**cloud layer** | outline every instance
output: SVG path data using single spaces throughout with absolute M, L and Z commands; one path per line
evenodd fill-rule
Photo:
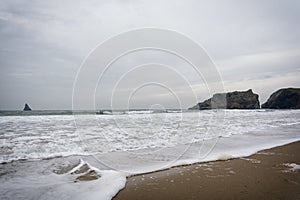
M 217 66 L 224 82 L 225 90 L 245 90 L 251 88 L 259 94 L 262 102 L 275 90 L 281 87 L 300 87 L 300 38 L 300 2 L 296 0 L 292 1 L 200 1 L 193 0 L 155 1 L 120 0 L 110 1 L 40 1 L 35 0 L 31 1 L 3 0 L 0 4 L 0 109 L 21 109 L 26 101 L 35 109 L 70 109 L 72 105 L 72 87 L 78 69 L 83 61 L 92 49 L 105 40 L 121 32 L 144 27 L 154 27 L 173 30 L 186 35 L 204 47 Z M 145 52 L 124 58 L 110 74 L 107 78 L 107 85 L 119 71 L 118 68 L 128 64 L 132 66 L 147 62 L 152 59 L 166 60 L 168 65 L 179 68 L 186 65 L 180 61 L 163 54 L 150 54 Z M 136 100 L 133 106 L 138 107 L 148 106 L 152 101 L 156 103 L 162 102 L 165 107 L 176 107 L 176 103 L 163 90 L 150 88 L 136 95 Z M 209 97 L 202 79 L 195 77 L 187 70 L 182 69 L 181 73 L 185 74 L 192 83 L 192 87 L 201 100 Z M 186 89 L 179 81 L 170 80 L 170 84 L 177 88 L 179 94 L 183 94 Z M 182 107 L 187 107 L 194 103 L 189 93 L 182 98 Z M 130 84 L 123 84 L 119 91 L 129 90 L 132 88 Z M 96 107 L 103 107 L 107 106 L 100 98 Z M 134 75 L 142 79 L 145 73 L 141 73 Z M 162 69 L 161 76 L 168 80 L 167 76 Z M 100 94 L 108 91 L 99 91 Z

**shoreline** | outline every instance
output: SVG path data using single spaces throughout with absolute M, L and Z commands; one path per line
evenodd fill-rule
M 251 199 L 255 198 L 274 199 L 300 199 L 300 170 L 297 168 L 300 167 L 300 153 L 300 140 L 289 144 L 260 151 L 248 157 L 236 158 L 223 161 L 216 161 L 192 164 L 173 167 L 169 169 L 128 177 L 125 187 L 113 198 L 114 200 L 133 199 L 197 199 L 201 198 L 206 199 Z

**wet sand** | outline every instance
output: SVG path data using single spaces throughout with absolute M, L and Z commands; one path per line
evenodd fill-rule
M 113 200 L 145 200 L 149 199 L 153 200 L 180 199 L 300 199 L 300 170 L 292 170 L 292 166 L 300 165 L 300 141 L 287 145 L 263 151 L 246 158 L 241 158 L 224 161 L 219 161 L 195 164 L 186 166 L 176 167 L 166 170 L 142 175 L 134 176 L 127 179 L 126 187 L 115 196 Z M 296 163 L 289 167 L 287 163 Z

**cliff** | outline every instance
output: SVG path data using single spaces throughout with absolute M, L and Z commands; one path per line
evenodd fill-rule
M 259 101 L 258 99 L 258 95 L 254 93 L 250 88 L 249 90 L 245 91 L 237 91 L 226 93 L 220 93 L 214 94 L 212 98 L 206 100 L 188 109 L 194 110 L 215 109 L 259 109 L 260 107 Z
M 300 88 L 282 88 L 284 89 L 280 89 L 272 94 L 271 95 L 267 101 L 266 103 L 262 104 L 262 108 L 275 109 L 300 109 Z

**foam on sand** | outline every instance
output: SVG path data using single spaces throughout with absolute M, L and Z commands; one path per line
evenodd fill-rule
M 284 163 L 286 164 L 282 164 L 285 166 L 289 168 L 290 169 L 283 170 L 283 172 L 295 172 L 299 170 L 300 170 L 300 165 L 295 163 Z
M 65 174 L 66 175 L 76 176 L 74 184 L 76 184 L 75 188 L 80 189 L 76 187 L 79 183 L 81 192 L 76 191 L 77 195 L 72 198 L 74 199 L 95 199 L 108 200 L 113 198 L 118 192 L 120 190 L 125 187 L 126 179 L 126 175 L 116 171 L 112 170 L 100 170 L 97 168 L 92 166 L 88 163 L 81 159 L 78 165 L 77 165 Z M 75 182 L 80 181 L 77 183 Z
M 91 165 L 86 161 L 81 159 L 79 162 L 74 160 L 66 166 L 60 167 L 54 171 L 52 166 L 57 164 L 55 158 L 54 160 L 38 161 L 38 163 L 25 163 L 26 167 L 21 164 L 13 168 L 18 170 L 18 175 L 13 177 L 8 174 L 6 175 L 10 178 L 3 178 L 7 181 L 0 181 L 0 199 L 12 199 L 16 200 L 33 199 L 39 199 L 46 200 L 59 199 L 80 200 L 84 199 L 95 200 L 111 200 L 121 189 L 125 187 L 126 179 L 126 174 L 112 170 L 101 170 Z M 10 163 L 3 167 L 11 167 L 14 165 Z M 67 161 L 62 159 L 62 163 Z
M 218 160 L 228 160 L 233 158 L 231 155 L 227 154 L 221 154 L 218 156 Z

